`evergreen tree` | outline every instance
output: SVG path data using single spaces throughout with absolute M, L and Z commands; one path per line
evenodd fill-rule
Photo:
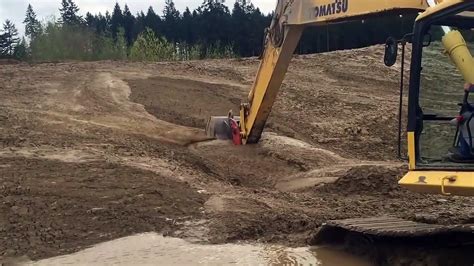
M 25 20 L 23 22 L 25 25 L 25 35 L 31 39 L 32 40 L 36 38 L 41 32 L 41 25 L 36 16 L 36 14 L 33 9 L 30 3 L 27 8 Z
M 125 38 L 129 47 L 133 44 L 134 32 L 135 17 L 132 15 L 127 5 L 126 4 L 124 9 L 123 16 L 123 27 L 125 35 Z
M 4 57 L 12 57 L 14 54 L 15 48 L 18 44 L 19 43 L 18 32 L 15 26 L 10 20 L 6 20 L 4 24 L 3 25 L 3 31 L 1 39 L 0 47 L 1 49 L 0 54 Z
M 60 11 L 61 19 L 62 24 L 71 26 L 72 25 L 78 25 L 82 23 L 82 17 L 78 15 L 79 10 L 80 10 L 78 6 L 72 1 L 74 0 L 62 0 L 62 7 L 58 10 Z
M 124 27 L 124 20 L 122 11 L 120 6 L 117 2 L 114 8 L 110 22 L 111 24 L 111 29 L 113 38 L 116 40 L 119 29 Z
M 133 28 L 133 39 L 132 37 L 133 42 L 137 39 L 138 35 L 145 30 L 146 17 L 142 10 L 141 12 L 140 12 L 136 14 L 135 22 Z
M 65 23 L 65 22 L 67 18 L 66 17 L 66 13 L 69 8 L 69 4 L 67 0 L 62 0 L 61 4 L 61 8 L 59 9 L 61 18 L 60 17 L 59 22 Z
M 162 31 L 161 30 L 162 22 L 161 18 L 157 15 L 151 6 L 150 6 L 146 15 L 145 20 L 145 25 L 144 23 L 145 28 L 150 28 L 155 34 L 156 35 L 161 35 Z
M 256 44 L 252 39 L 252 38 L 256 37 L 252 34 L 256 26 L 252 20 L 252 16 L 255 9 L 253 5 L 246 0 L 237 0 L 234 5 L 232 13 L 232 41 L 234 44 L 234 48 L 235 52 L 242 56 L 249 56 L 254 55 L 254 47 L 251 46 Z
M 123 60 L 127 59 L 127 44 L 126 40 L 125 31 L 121 26 L 118 30 L 116 39 L 115 44 L 116 51 L 119 58 L 117 58 Z
M 2 33 L 2 30 L 0 30 L 0 58 L 1 58 L 5 57 L 4 52 L 5 47 L 4 46 L 6 43 L 6 38 L 5 34 Z
M 14 51 L 13 57 L 19 60 L 24 60 L 27 58 L 28 54 L 27 47 L 27 43 L 24 37 L 23 37 L 21 41 L 15 46 Z
M 198 14 L 199 34 L 199 38 L 204 46 L 212 46 L 210 45 L 225 46 L 230 45 L 230 37 L 232 33 L 230 31 L 231 16 L 228 9 L 224 4 L 224 0 L 204 0 L 203 4 L 197 9 Z
M 97 22 L 97 17 L 93 16 L 90 12 L 87 12 L 85 19 L 85 22 L 86 26 L 92 29 L 96 30 Z
M 110 14 L 109 11 L 106 11 L 105 15 L 105 19 L 107 32 L 111 33 L 112 31 L 112 23 L 111 21 L 112 19 Z
M 254 8 L 251 14 L 250 19 L 250 24 L 254 26 L 251 27 L 250 36 L 251 42 L 250 46 L 252 47 L 252 53 L 250 54 L 255 56 L 260 55 L 263 51 L 263 45 L 265 30 L 271 24 L 272 16 L 271 14 L 265 15 L 261 12 L 259 8 Z
M 179 38 L 187 44 L 190 45 L 195 44 L 196 40 L 195 41 L 196 36 L 195 31 L 196 33 L 196 26 L 194 22 L 195 18 L 188 7 L 186 7 L 185 11 L 183 14 L 181 22 L 181 33 Z
M 180 29 L 180 13 L 176 8 L 174 3 L 173 0 L 166 0 L 165 3 L 165 7 L 163 11 L 164 24 L 163 27 L 163 33 L 167 40 L 173 42 L 177 42 L 178 40 Z
M 86 15 L 86 19 L 85 20 L 86 26 L 99 35 L 107 35 L 109 32 L 109 28 L 107 18 L 100 13 L 99 14 L 94 16 L 88 12 Z

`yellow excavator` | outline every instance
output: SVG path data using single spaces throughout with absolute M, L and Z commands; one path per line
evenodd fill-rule
M 279 0 L 270 27 L 266 30 L 265 45 L 259 69 L 247 101 L 241 104 L 239 115 L 234 117 L 231 112 L 226 116 L 211 117 L 206 128 L 208 136 L 220 139 L 230 139 L 237 145 L 255 144 L 259 141 L 294 52 L 306 27 L 339 24 L 343 26 L 345 22 L 358 21 L 373 17 L 417 15 L 413 28 L 400 41 L 390 37 L 386 44 L 384 61 L 387 66 L 395 64 L 401 43 L 403 47 L 400 100 L 400 122 L 402 110 L 405 44 L 411 44 L 411 61 L 408 96 L 407 149 L 409 172 L 399 181 L 400 185 L 412 191 L 450 195 L 474 196 L 474 106 L 469 103 L 470 93 L 474 93 L 474 60 L 470 52 L 474 45 L 474 0 Z M 314 243 L 337 239 L 344 239 L 357 233 L 357 237 L 366 239 L 365 243 L 383 243 L 409 238 L 409 243 L 461 243 L 465 247 L 467 243 L 474 244 L 474 225 L 445 226 L 413 222 L 390 217 L 330 221 L 322 227 Z M 473 254 L 468 262 L 474 264 Z M 402 141 L 399 136 L 399 150 Z M 469 246 L 470 251 L 474 250 L 474 246 Z
M 239 145 L 253 144 L 259 141 L 292 57 L 305 27 L 339 23 L 379 16 L 405 15 L 419 13 L 412 31 L 401 40 L 389 39 L 386 45 L 385 63 L 390 66 L 396 62 L 399 44 L 411 43 L 411 63 L 408 99 L 408 128 L 407 126 L 409 172 L 399 181 L 400 185 L 414 191 L 457 195 L 474 196 L 474 135 L 474 119 L 471 127 L 471 106 L 468 101 L 470 92 L 474 92 L 474 61 L 463 35 L 467 34 L 474 46 L 473 36 L 474 22 L 474 1 L 462 0 L 285 0 L 279 0 L 272 22 L 266 33 L 263 57 L 254 83 L 248 97 L 248 102 L 241 103 L 239 116 L 211 117 L 206 129 L 209 136 L 224 139 L 229 138 Z M 451 59 L 455 66 L 449 65 L 455 69 L 446 68 L 447 73 L 436 73 L 429 64 L 429 55 L 437 49 L 441 51 L 437 54 Z M 437 79 L 439 75 L 452 75 L 451 71 L 459 73 L 463 80 L 456 80 L 442 88 L 435 82 L 424 82 L 428 80 Z M 464 102 L 459 104 L 454 100 L 442 98 L 445 102 L 441 107 L 432 96 L 453 95 L 464 90 Z M 442 34 L 442 47 L 433 39 Z M 439 135 L 439 126 L 451 125 Z M 455 143 L 450 147 L 442 147 L 441 143 Z M 440 107 L 445 114 L 430 113 L 429 111 L 439 111 Z M 438 88 L 428 88 L 429 84 Z M 457 113 L 452 112 L 453 106 Z

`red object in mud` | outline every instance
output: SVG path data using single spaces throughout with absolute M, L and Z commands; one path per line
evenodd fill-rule
M 240 132 L 240 128 L 236 120 L 232 119 L 230 119 L 233 141 L 234 144 L 237 145 L 242 145 L 242 138 Z

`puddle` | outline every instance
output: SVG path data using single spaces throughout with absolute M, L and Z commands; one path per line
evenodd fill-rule
M 324 266 L 341 265 L 364 266 L 370 264 L 358 258 L 349 255 L 337 250 L 325 248 L 289 248 L 277 246 L 241 244 L 205 245 L 193 244 L 181 239 L 169 238 L 153 233 L 147 233 L 106 242 L 73 254 L 51 258 L 35 262 L 24 263 L 23 265 L 139 265 L 303 265 Z

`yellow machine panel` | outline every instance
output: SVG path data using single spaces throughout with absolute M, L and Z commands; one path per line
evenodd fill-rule
M 442 1 L 436 1 L 439 3 L 435 6 L 429 7 L 422 13 L 418 16 L 416 20 L 419 20 L 432 15 L 440 11 L 460 3 L 465 2 L 465 0 L 446 0 Z
M 472 196 L 474 184 L 474 172 L 444 171 L 409 171 L 398 183 L 403 187 L 409 188 L 410 190 L 425 193 L 452 195 L 450 194 L 457 195 Z
M 329 21 L 334 22 L 338 20 L 342 21 L 346 21 L 351 17 L 366 16 L 395 10 L 399 11 L 406 9 L 419 10 L 421 11 L 427 8 L 426 0 L 400 0 L 396 1 L 390 0 L 359 0 L 355 1 L 347 0 L 307 0 L 305 1 L 287 1 L 290 9 L 286 14 L 288 15 L 287 24 L 290 25 L 296 25 L 311 24 Z

